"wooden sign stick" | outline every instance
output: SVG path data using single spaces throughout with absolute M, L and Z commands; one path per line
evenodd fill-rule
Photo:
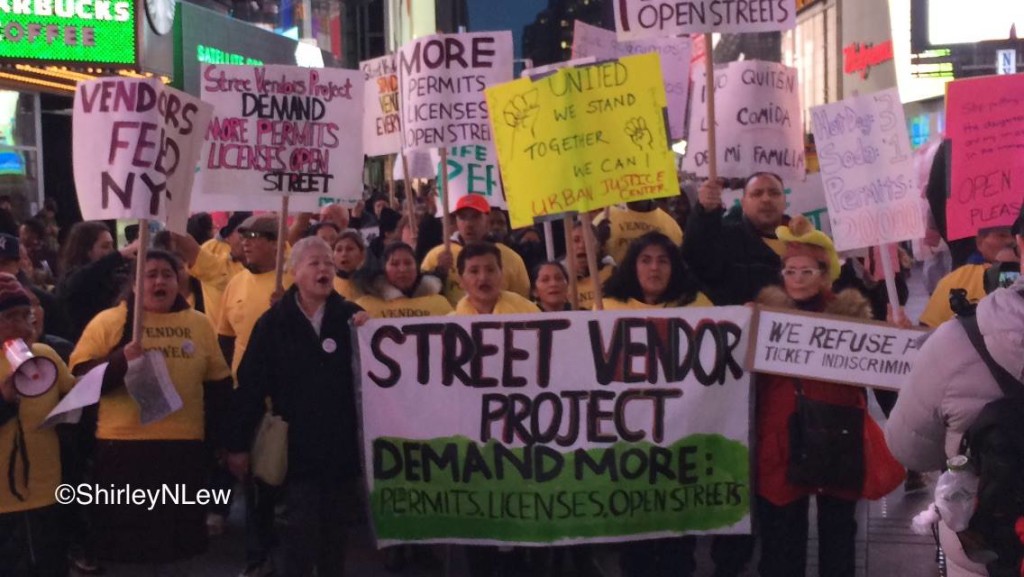
M 276 272 L 275 273 L 275 291 L 283 291 L 283 276 L 285 260 L 285 244 L 287 233 L 287 222 L 289 207 L 289 195 L 282 196 L 277 239 Z
M 139 219 L 139 248 L 137 252 L 134 304 L 134 310 L 132 340 L 134 344 L 141 346 L 142 337 L 143 313 L 144 271 L 150 236 L 149 225 L 149 219 Z

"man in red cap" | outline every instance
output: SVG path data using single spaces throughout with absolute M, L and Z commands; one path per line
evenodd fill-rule
M 461 279 L 452 265 L 465 244 L 487 240 L 489 225 L 488 216 L 491 209 L 486 198 L 477 194 L 470 194 L 458 199 L 454 212 L 457 231 L 452 237 L 451 250 L 447 252 L 443 244 L 434 248 L 425 256 L 420 269 L 446 279 L 445 295 L 454 306 L 460 301 L 465 294 L 461 287 Z M 501 261 L 503 265 L 503 290 L 514 292 L 528 298 L 530 289 L 529 276 L 522 258 L 513 250 L 501 243 L 495 243 L 501 253 Z

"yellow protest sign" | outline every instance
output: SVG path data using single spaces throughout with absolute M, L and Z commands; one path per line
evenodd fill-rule
M 666 98 L 658 55 L 652 53 L 563 69 L 537 80 L 525 78 L 487 88 L 486 95 L 512 227 L 530 226 L 536 217 L 573 211 L 588 211 L 624 202 L 650 199 L 680 194 L 674 160 L 669 145 L 665 121 Z

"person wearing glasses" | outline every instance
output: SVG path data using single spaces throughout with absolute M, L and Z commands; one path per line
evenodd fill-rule
M 246 261 L 245 270 L 233 277 L 225 289 L 221 305 L 222 311 L 217 325 L 219 338 L 225 358 L 231 363 L 233 373 L 237 374 L 237 369 L 250 337 L 252 329 L 260 316 L 270 308 L 275 286 L 277 251 L 278 219 L 273 215 L 250 216 L 238 228 L 242 241 L 242 250 Z M 284 289 L 290 288 L 292 282 L 291 275 L 286 273 L 283 279 Z
M 741 305 L 752 301 L 763 287 L 778 284 L 784 247 L 775 234 L 776 228 L 787 223 L 789 218 L 784 214 L 786 203 L 782 179 L 773 173 L 761 172 L 748 177 L 739 205 L 728 210 L 722 205 L 722 182 L 706 180 L 698 191 L 698 203 L 690 213 L 682 249 L 684 258 L 692 271 L 707 289 L 712 300 L 719 305 Z
M 816 497 L 820 575 L 852 577 L 855 573 L 856 506 L 869 485 L 874 488 L 875 483 L 853 482 L 819 487 L 798 485 L 790 481 L 790 420 L 797 410 L 798 394 L 814 401 L 858 409 L 863 413 L 867 407 L 865 388 L 786 376 L 758 374 L 756 378 L 756 461 L 754 486 L 756 490 L 755 514 L 762 550 L 758 570 L 761 577 L 803 577 L 806 573 L 809 498 Z M 866 320 L 871 319 L 871 303 L 855 288 L 832 293 L 832 284 L 839 275 L 841 265 L 831 239 L 813 227 L 804 216 L 797 216 L 775 233 L 784 244 L 781 271 L 781 285 L 763 288 L 757 298 L 758 304 L 778 308 L 851 317 Z M 889 467 L 898 469 L 890 475 L 864 473 L 864 479 L 890 478 L 902 483 L 903 472 L 889 454 L 887 459 L 881 451 L 863 449 L 863 471 L 877 472 Z M 862 415 L 864 425 L 862 447 L 885 446 L 882 430 L 868 416 Z M 841 462 L 856 462 L 857 454 L 848 454 Z
M 242 247 L 247 269 L 234 276 L 225 288 L 217 330 L 219 342 L 237 380 L 238 370 L 256 323 L 261 316 L 270 309 L 275 292 L 278 220 L 273 214 L 248 217 L 238 228 L 242 241 Z M 274 536 L 274 510 L 277 494 L 275 489 L 253 479 L 246 487 L 247 560 L 244 574 L 262 574 L 271 567 L 270 552 Z M 282 280 L 284 288 L 288 289 L 293 284 L 292 275 L 286 272 Z

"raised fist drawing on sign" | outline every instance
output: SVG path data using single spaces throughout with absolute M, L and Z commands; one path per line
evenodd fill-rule
M 653 148 L 653 136 L 647 125 L 646 120 L 642 117 L 635 117 L 627 121 L 624 129 L 626 134 L 630 137 L 631 141 L 642 151 L 646 149 Z
M 538 96 L 538 90 L 534 89 L 514 97 L 503 108 L 503 119 L 507 126 L 513 128 L 513 151 L 516 134 L 523 129 L 529 130 L 531 138 L 535 136 L 534 127 L 540 107 L 537 102 Z

